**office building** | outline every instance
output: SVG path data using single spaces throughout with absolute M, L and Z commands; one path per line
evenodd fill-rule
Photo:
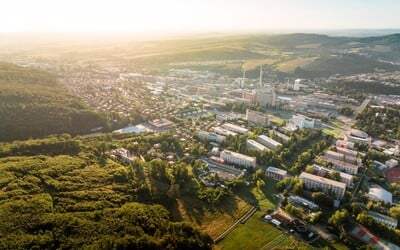
M 287 171 L 278 168 L 272 167 L 268 167 L 265 172 L 267 176 L 273 178 L 275 180 L 279 181 L 284 179 L 287 178 Z
M 341 171 L 342 171 L 349 174 L 356 175 L 358 172 L 358 166 L 350 163 L 334 159 L 325 156 L 321 156 L 320 159 L 321 160 L 328 163 L 331 163 L 336 170 Z
M 257 125 L 266 127 L 269 126 L 269 115 L 264 113 L 248 109 L 246 111 L 246 120 Z
M 261 151 L 268 151 L 269 149 L 263 145 L 257 142 L 258 141 L 251 140 L 247 140 L 246 142 L 246 146 L 247 148 L 251 148 Z
M 322 177 L 304 172 L 302 172 L 299 177 L 299 179 L 303 181 L 304 185 L 309 189 L 317 189 L 327 193 L 329 192 L 333 192 L 335 194 L 336 198 L 341 199 L 344 197 L 346 186 L 346 184 L 341 182 L 336 181 Z
M 315 119 L 310 118 L 300 114 L 296 114 L 298 115 L 293 115 L 293 117 L 291 119 L 292 123 L 296 125 L 297 127 L 301 129 L 308 128 L 314 128 L 315 126 Z
M 391 228 L 395 229 L 397 228 L 398 220 L 394 218 L 378 213 L 372 211 L 368 211 L 367 214 L 377 221 Z
M 238 134 L 236 133 L 231 131 L 218 126 L 219 127 L 212 127 L 211 130 L 212 131 L 218 134 L 225 136 L 235 136 Z
M 229 123 L 224 123 L 222 126 L 222 128 L 235 132 L 242 134 L 247 136 L 248 134 L 248 129 L 244 128 L 240 126 Z
M 335 172 L 338 172 L 340 176 L 340 180 L 338 181 L 345 183 L 347 187 L 352 186 L 353 182 L 353 175 L 348 174 L 340 171 L 338 171 L 328 168 L 315 164 L 314 164 L 311 166 L 318 176 L 326 176 L 327 174 L 331 174 Z
M 225 150 L 220 153 L 220 159 L 221 157 L 224 161 L 225 162 L 246 167 L 253 167 L 253 169 L 256 165 L 256 157 L 252 157 L 238 153 L 227 150 Z
M 271 89 L 260 89 L 256 91 L 256 103 L 263 107 L 271 107 L 275 106 L 276 98 L 276 94 L 274 89 L 273 88 Z
M 282 145 L 282 144 L 264 135 L 259 135 L 257 141 L 262 144 L 268 148 L 272 150 L 274 150 L 278 147 Z
M 204 140 L 210 141 L 218 143 L 221 143 L 225 141 L 227 137 L 210 132 L 204 131 L 199 131 L 198 134 L 199 139 Z

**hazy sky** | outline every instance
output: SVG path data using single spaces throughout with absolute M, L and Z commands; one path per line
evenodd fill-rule
M 286 29 L 304 30 L 317 29 L 352 29 L 367 28 L 371 29 L 384 28 L 400 28 L 400 19 L 398 15 L 400 8 L 400 1 L 396 0 L 256 0 L 134 0 L 128 1 L 116 0 L 4 0 L 0 4 L 0 32 L 6 31 L 41 32 L 79 32 L 83 31 L 100 32 L 112 31 L 121 32 L 127 31 L 134 32 L 181 32 L 230 31 L 264 31 Z

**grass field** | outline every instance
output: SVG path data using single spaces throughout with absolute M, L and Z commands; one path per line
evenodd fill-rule
M 213 208 L 206 209 L 201 205 L 198 207 L 202 207 L 202 210 L 196 207 L 194 200 L 187 197 L 184 202 L 180 201 L 178 203 L 178 208 L 181 216 L 183 220 L 193 226 L 199 228 L 203 232 L 209 234 L 213 238 L 219 235 L 232 225 L 245 213 L 252 207 L 243 200 L 237 197 L 228 200 L 223 202 L 219 207 L 223 207 L 223 209 L 211 209 Z
M 309 57 L 307 58 L 301 58 L 291 59 L 277 64 L 276 68 L 278 71 L 285 72 L 287 73 L 292 72 L 298 67 L 302 67 L 312 62 L 316 59 L 318 59 L 318 57 Z
M 322 131 L 323 133 L 334 136 L 337 140 L 338 139 L 341 137 L 342 130 L 341 130 L 337 128 L 333 129 L 329 128 L 323 128 Z
M 329 123 L 333 126 L 335 126 L 340 128 L 346 125 L 345 124 L 345 123 L 341 121 L 337 120 L 333 120 L 333 121 Z
M 290 235 L 276 228 L 270 224 L 263 221 L 262 217 L 265 212 L 257 211 L 245 224 L 241 224 L 214 248 L 217 249 L 281 249 L 287 246 L 290 246 L 294 249 L 315 249 L 304 243 L 298 241 Z

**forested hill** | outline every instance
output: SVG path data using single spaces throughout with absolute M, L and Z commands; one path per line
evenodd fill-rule
M 141 141 L 141 147 L 154 141 L 179 143 L 172 135 L 165 135 L 145 137 L 141 135 L 125 140 L 116 140 L 110 135 L 82 140 L 71 138 L 68 134 L 57 137 L 53 136 L 43 139 L 0 143 L 0 249 L 211 249 L 212 241 L 210 237 L 181 220 L 172 219 L 172 211 L 166 207 L 177 203 L 176 199 L 188 192 L 199 204 L 201 200 L 195 197 L 206 199 L 216 196 L 221 199 L 220 191 L 203 186 L 196 179 L 188 170 L 193 166 L 183 163 L 168 168 L 166 161 L 154 160 L 146 162 L 135 161 L 130 165 L 109 156 L 103 150 L 109 146 L 113 147 L 126 146 L 132 143 L 131 139 Z M 105 138 L 109 138 L 111 142 L 104 144 Z M 214 204 L 204 203 L 204 207 L 209 207 Z M 185 210 L 187 214 L 193 211 Z
M 0 63 L 0 140 L 5 141 L 30 138 L 36 138 L 51 134 L 68 133 L 75 135 L 89 132 L 91 128 L 105 126 L 106 120 L 96 113 L 88 109 L 84 104 L 71 94 L 68 94 L 66 90 L 58 83 L 56 77 L 46 72 L 39 70 L 15 65 L 7 63 Z

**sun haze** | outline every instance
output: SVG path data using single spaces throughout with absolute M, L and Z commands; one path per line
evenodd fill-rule
M 95 1 L 67 0 L 54 1 L 50 0 L 29 1 L 25 0 L 4 1 L 0 10 L 0 32 L 127 32 L 149 33 L 154 32 L 193 32 L 216 31 L 263 31 L 281 29 L 329 29 L 380 28 L 400 28 L 400 21 L 397 17 L 397 12 L 400 8 L 400 2 L 391 0 L 377 1 L 368 0 L 364 1 L 358 0 L 351 1 L 341 0 L 332 1 L 290 0 L 273 1 L 267 0 L 250 0 L 246 1 L 232 0 L 205 0 L 201 1 L 187 0 L 173 0 L 165 1 L 161 0 L 133 1 L 118 0 L 110 1 L 99 0 Z

